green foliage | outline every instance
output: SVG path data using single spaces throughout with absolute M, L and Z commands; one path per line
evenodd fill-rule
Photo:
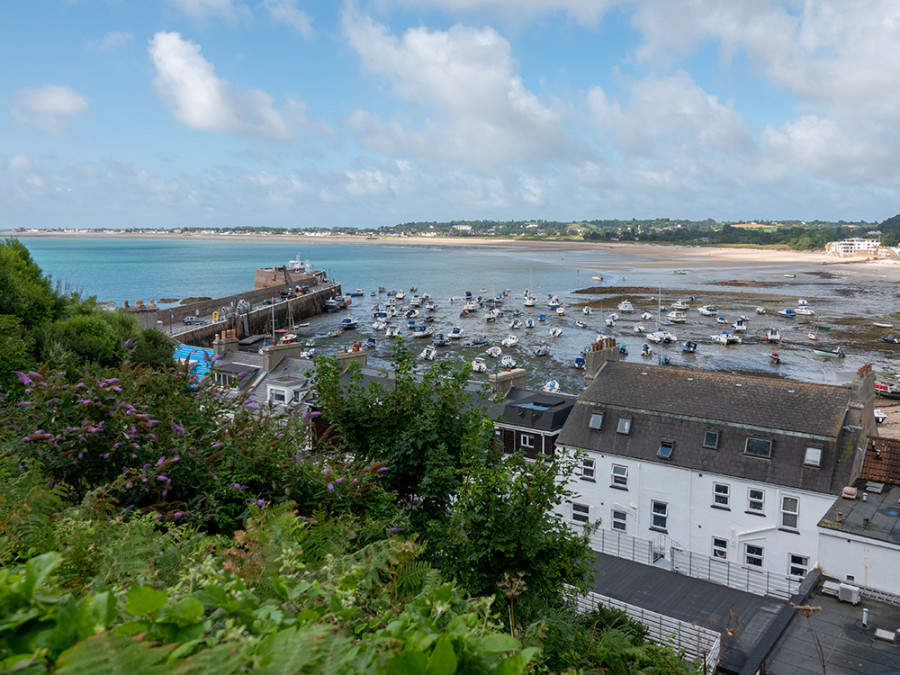
M 469 466 L 453 510 L 446 536 L 436 546 L 441 567 L 452 573 L 469 592 L 478 595 L 504 593 L 527 603 L 534 597 L 561 603 L 567 585 L 584 591 L 593 559 L 586 534 L 575 534 L 554 510 L 572 495 L 566 486 L 576 467 L 576 458 L 560 456 L 552 463 L 530 463 L 520 454 L 507 459 L 487 464 L 475 463 Z M 520 576 L 522 582 L 512 591 L 507 580 L 514 575 Z
M 347 374 L 343 375 L 334 359 L 317 359 L 315 378 L 317 385 L 318 403 L 324 418 L 334 425 L 338 433 L 338 447 L 363 460 L 386 463 L 384 479 L 386 489 L 396 492 L 401 500 L 416 507 L 411 512 L 413 526 L 422 530 L 429 521 L 445 519 L 451 496 L 459 484 L 462 456 L 484 447 L 483 428 L 484 413 L 476 409 L 467 388 L 468 376 L 463 369 L 454 369 L 448 364 L 436 364 L 419 376 L 416 372 L 416 361 L 401 339 L 396 342 L 390 387 L 377 382 L 366 383 L 357 365 L 352 363 Z

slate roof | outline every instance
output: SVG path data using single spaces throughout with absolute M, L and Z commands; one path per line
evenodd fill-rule
M 609 361 L 604 364 L 593 383 L 579 397 L 557 441 L 558 445 L 689 469 L 836 495 L 852 479 L 859 432 L 846 429 L 852 389 L 756 377 Z M 744 453 L 748 436 L 772 441 L 772 456 L 766 459 Z M 807 466 L 804 462 L 807 446 L 822 449 L 820 467 Z M 662 440 L 671 440 L 676 445 L 669 459 L 656 456 Z M 633 419 L 630 434 L 617 434 L 617 422 L 622 416 Z M 589 422 L 593 412 L 604 412 L 604 420 L 600 430 L 590 429 Z M 716 448 L 704 448 L 705 431 L 718 432 Z
M 311 390 L 312 384 L 307 374 L 311 377 L 314 366 L 313 360 L 292 357 L 285 357 L 276 365 L 274 369 L 255 382 L 252 390 L 249 395 L 249 399 L 261 404 L 267 403 L 267 393 L 268 385 L 271 384 L 287 388 L 293 388 L 300 386 L 307 391 Z
M 552 394 L 540 391 L 512 388 L 505 397 L 501 421 L 514 426 L 525 427 L 546 431 L 556 431 L 562 428 L 578 397 L 568 394 Z

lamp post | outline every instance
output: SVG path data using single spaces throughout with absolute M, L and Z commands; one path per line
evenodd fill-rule
M 173 313 L 174 312 L 170 311 L 170 334 L 172 334 L 173 330 L 173 324 L 172 326 L 173 320 Z

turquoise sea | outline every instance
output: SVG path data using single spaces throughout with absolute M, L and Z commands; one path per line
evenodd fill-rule
M 43 270 L 64 286 L 121 305 L 128 301 L 201 296 L 222 297 L 252 288 L 256 268 L 282 265 L 295 258 L 308 259 L 314 268 L 323 269 L 348 292 L 363 288 L 366 297 L 355 298 L 349 313 L 360 320 L 359 330 L 334 338 L 322 337 L 335 329 L 340 315 L 315 316 L 308 331 L 321 355 L 338 350 L 354 340 L 375 337 L 380 343 L 369 359 L 377 366 L 385 363 L 393 343 L 371 329 L 372 292 L 381 287 L 431 293 L 439 305 L 434 330 L 448 333 L 454 324 L 464 327 L 466 338 L 484 334 L 495 346 L 511 334 L 509 323 L 513 311 L 521 311 L 523 290 L 532 288 L 539 304 L 521 317 L 545 313 L 548 320 L 530 331 L 516 331 L 521 344 L 505 350 L 528 370 L 530 386 L 539 386 L 551 378 L 559 380 L 565 391 L 578 392 L 584 375 L 573 367 L 575 359 L 598 333 L 611 335 L 629 348 L 628 359 L 657 365 L 657 356 L 668 356 L 672 365 L 736 372 L 754 372 L 830 384 L 846 384 L 863 363 L 874 363 L 877 369 L 895 372 L 900 369 L 895 353 L 873 348 L 883 343 L 857 340 L 855 334 L 841 333 L 841 345 L 849 351 L 847 358 L 825 362 L 812 356 L 810 334 L 818 323 L 849 322 L 861 328 L 874 317 L 893 311 L 896 276 L 855 281 L 855 266 L 822 268 L 820 264 L 789 267 L 764 260 L 705 263 L 706 252 L 696 250 L 691 261 L 663 247 L 652 259 L 632 254 L 626 249 L 569 251 L 509 244 L 485 246 L 339 242 L 306 238 L 299 241 L 251 238 L 130 237 L 118 236 L 23 237 L 22 241 Z M 633 330 L 644 309 L 655 316 L 646 326 L 652 332 L 660 307 L 686 294 L 697 294 L 694 308 L 711 300 L 704 293 L 732 287 L 734 294 L 721 309 L 732 319 L 747 314 L 751 326 L 739 348 L 713 345 L 709 337 L 722 329 L 713 321 L 690 309 L 687 323 L 669 327 L 680 339 L 698 342 L 697 354 L 683 354 L 679 344 L 654 346 L 651 359 L 639 356 L 646 338 Z M 479 315 L 460 320 L 461 301 L 451 305 L 449 297 L 460 298 L 467 292 L 488 296 L 510 290 L 503 320 L 488 324 Z M 659 288 L 662 304 L 654 291 L 628 295 L 639 311 L 620 318 L 614 328 L 603 323 L 627 287 Z M 778 318 L 777 309 L 795 302 L 797 297 L 808 297 L 818 314 L 793 320 Z M 440 358 L 469 362 L 485 350 L 465 346 L 464 340 L 440 351 Z M 761 339 L 769 326 L 782 331 L 781 364 L 773 365 L 768 355 L 774 350 Z M 599 285 L 591 278 L 602 273 L 606 296 L 574 294 L 575 289 Z M 557 295 L 568 310 L 560 317 L 546 307 L 547 294 Z M 539 344 L 552 349 L 550 357 L 537 358 L 533 352 Z M 757 317 L 755 306 L 768 303 L 770 314 Z M 563 336 L 550 339 L 548 328 L 563 328 Z M 584 317 L 581 306 L 590 302 L 595 313 Z M 838 332 L 817 335 L 825 343 Z M 417 352 L 426 341 L 412 340 Z

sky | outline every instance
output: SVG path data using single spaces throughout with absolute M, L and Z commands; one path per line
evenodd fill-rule
M 0 5 L 0 227 L 379 227 L 414 221 L 511 220 L 675 219 L 881 221 L 900 212 L 900 5 L 896 0 L 64 0 L 1 0 Z

